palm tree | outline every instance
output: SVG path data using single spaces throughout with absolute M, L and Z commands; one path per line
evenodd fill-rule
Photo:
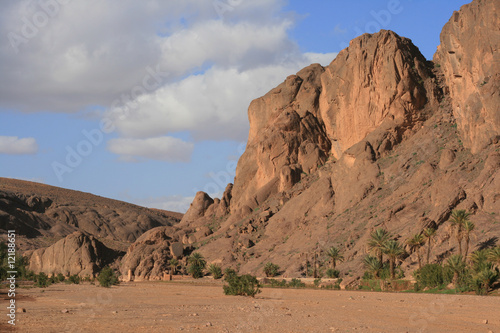
M 470 237 L 475 228 L 475 224 L 469 220 L 465 220 L 463 224 L 463 231 L 465 242 L 465 251 L 464 260 L 467 260 L 468 253 L 469 249 Z
M 436 230 L 433 228 L 426 228 L 423 233 L 424 236 L 427 241 L 428 248 L 427 249 L 427 258 L 426 263 L 429 264 L 430 259 L 431 245 L 433 238 L 435 235 Z
M 344 256 L 341 254 L 339 249 L 335 247 L 331 247 L 327 252 L 328 257 L 330 257 L 332 264 L 332 269 L 335 270 L 336 268 L 336 263 L 339 262 L 343 262 L 344 260 Z
M 171 280 L 173 279 L 173 275 L 175 274 L 177 266 L 179 265 L 179 261 L 177 259 L 173 258 L 169 260 L 170 270 L 170 275 L 169 279 Z
M 491 286 L 498 280 L 499 276 L 498 272 L 489 269 L 485 269 L 478 274 L 476 278 L 479 283 L 481 284 L 484 290 L 485 294 L 488 294 L 489 291 Z
M 403 248 L 399 242 L 395 240 L 390 240 L 385 243 L 384 249 L 384 253 L 389 257 L 391 278 L 394 279 L 395 277 L 395 262 L 397 258 L 399 258 L 404 255 L 405 252 Z
M 203 270 L 206 266 L 206 262 L 203 257 L 199 252 L 195 252 L 191 254 L 191 255 L 188 259 L 188 265 L 189 263 L 188 271 L 192 276 L 194 278 L 199 278 L 203 276 Z
M 452 282 L 454 284 L 458 283 L 459 275 L 462 272 L 465 267 L 465 264 L 461 255 L 454 255 L 447 259 L 447 266 L 452 270 L 454 274 Z
M 421 234 L 415 234 L 413 237 L 409 238 L 406 242 L 410 249 L 411 254 L 412 253 L 416 252 L 417 254 L 418 263 L 419 269 L 422 267 L 421 262 L 421 256 L 420 249 L 425 243 L 425 237 Z
M 364 258 L 364 264 L 368 271 L 372 273 L 375 278 L 378 278 L 380 270 L 381 270 L 382 266 L 381 262 L 375 257 L 369 255 Z
M 487 259 L 498 268 L 500 268 L 500 246 L 489 250 L 487 254 Z
M 222 269 L 219 265 L 215 264 L 210 264 L 208 267 L 209 274 L 210 273 L 213 277 L 215 280 L 220 279 L 222 276 Z
M 492 264 L 487 261 L 489 250 L 485 249 L 481 250 L 477 250 L 471 253 L 470 258 L 471 264 L 472 262 L 472 267 L 475 272 L 479 272 L 485 269 L 490 269 Z
M 463 228 L 465 221 L 468 221 L 468 217 L 471 215 L 465 211 L 467 210 L 454 210 L 452 213 L 450 221 L 452 225 L 455 230 L 455 236 L 457 240 L 459 252 L 459 255 L 462 255 L 462 241 L 464 236 L 463 232 Z
M 390 235 L 388 231 L 382 228 L 378 228 L 370 234 L 370 238 L 371 238 L 368 243 L 368 245 L 369 251 L 377 256 L 380 263 L 381 265 L 383 262 L 383 257 L 384 249 L 386 242 L 390 239 Z

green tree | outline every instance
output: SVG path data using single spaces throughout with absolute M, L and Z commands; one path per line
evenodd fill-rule
M 463 229 L 465 221 L 468 221 L 470 214 L 465 211 L 467 210 L 454 210 L 451 216 L 450 221 L 454 230 L 455 236 L 456 237 L 459 251 L 458 255 L 462 255 L 462 241 L 464 237 Z
M 483 270 L 491 268 L 491 263 L 488 262 L 488 254 L 490 250 L 485 249 L 483 250 L 479 250 L 475 251 L 470 254 L 470 260 L 472 264 L 472 268 L 474 272 L 478 273 Z
M 100 272 L 97 278 L 98 281 L 101 286 L 107 288 L 112 287 L 110 286 L 115 285 L 119 284 L 119 281 L 117 276 L 113 270 L 108 266 L 105 266 Z
M 405 254 L 405 252 L 403 248 L 399 242 L 395 240 L 388 240 L 385 244 L 383 251 L 389 258 L 390 268 L 390 274 L 392 279 L 395 279 L 395 265 L 396 259 L 400 258 L 401 257 Z
M 489 250 L 487 253 L 487 260 L 489 261 L 498 268 L 500 269 L 500 246 Z
M 221 279 L 222 277 L 222 269 L 219 265 L 215 264 L 210 264 L 208 268 L 209 273 L 212 275 L 214 279 Z
M 205 269 L 206 263 L 206 262 L 203 256 L 198 252 L 193 252 L 188 259 L 188 272 L 193 278 L 197 279 L 203 277 L 203 270 Z
M 453 272 L 453 276 L 452 283 L 456 285 L 461 274 L 465 268 L 465 264 L 461 255 L 452 255 L 451 257 L 447 259 L 447 267 Z
M 169 280 L 172 280 L 173 278 L 173 276 L 176 272 L 177 268 L 179 265 L 179 261 L 177 259 L 173 258 L 169 260 L 170 272 L 169 276 Z
M 470 240 L 471 233 L 475 230 L 475 224 L 469 220 L 465 220 L 463 224 L 463 231 L 465 243 L 465 249 L 464 260 L 467 260 L 469 250 Z
M 331 247 L 327 252 L 327 254 L 331 261 L 332 266 L 332 270 L 335 270 L 337 262 L 342 262 L 344 261 L 344 257 L 341 253 L 339 249 L 336 247 Z
M 364 264 L 369 273 L 373 275 L 374 279 L 379 277 L 380 270 L 382 269 L 382 264 L 377 257 L 371 256 L 369 255 L 364 258 Z
M 428 265 L 430 260 L 431 244 L 435 235 L 436 231 L 434 228 L 433 228 L 426 228 L 423 233 L 424 236 L 427 242 L 427 258 L 426 262 Z
M 248 296 L 253 297 L 257 294 L 261 292 L 259 283 L 256 277 L 251 275 L 246 275 L 238 276 L 236 273 L 226 276 L 225 279 L 229 284 L 223 286 L 224 294 L 227 295 L 231 295 Z
M 368 243 L 368 248 L 371 253 L 377 256 L 380 263 L 382 264 L 383 262 L 383 255 L 386 242 L 389 240 L 390 236 L 389 232 L 383 228 L 379 228 L 375 230 L 370 234 L 370 239 Z
M 264 273 L 265 273 L 267 277 L 274 277 L 280 274 L 280 267 L 276 264 L 274 264 L 270 262 L 269 262 L 265 265 L 264 269 Z
M 409 238 L 406 242 L 409 247 L 410 253 L 414 253 L 415 251 L 417 254 L 418 264 L 419 270 L 422 266 L 421 259 L 421 255 L 420 251 L 421 247 L 425 244 L 425 237 L 421 234 L 415 234 L 413 237 Z
M 491 286 L 497 281 L 499 276 L 498 272 L 494 271 L 490 269 L 485 269 L 478 273 L 475 279 L 476 284 L 479 288 L 478 293 L 483 294 L 481 293 L 487 294 L 490 290 Z

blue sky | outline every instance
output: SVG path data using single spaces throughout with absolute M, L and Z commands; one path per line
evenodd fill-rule
M 388 29 L 413 40 L 427 59 L 431 59 L 439 42 L 440 31 L 453 12 L 469 1 L 401 0 L 316 1 L 282 0 L 207 0 L 161 1 L 110 0 L 96 1 L 72 0 L 14 1 L 3 1 L 0 16 L 0 73 L 0 176 L 36 181 L 153 207 L 185 211 L 197 190 L 203 190 L 213 195 L 220 194 L 228 181 L 232 181 L 236 161 L 243 151 L 248 131 L 247 108 L 251 100 L 262 95 L 291 75 L 314 61 L 326 66 L 350 40 L 362 33 Z

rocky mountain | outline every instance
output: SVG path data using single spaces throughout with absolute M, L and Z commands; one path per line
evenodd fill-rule
M 326 67 L 314 64 L 291 76 L 264 96 L 253 101 L 248 110 L 250 129 L 246 150 L 238 163 L 234 185 L 229 184 L 222 199 L 213 199 L 203 192 L 198 193 L 189 210 L 167 242 L 182 242 L 187 249 L 197 249 L 211 262 L 239 268 L 240 272 L 262 275 L 264 263 L 273 262 L 283 267 L 285 276 L 302 276 L 305 272 L 306 259 L 319 252 L 321 262 L 327 260 L 325 250 L 332 246 L 340 246 L 346 259 L 339 267 L 348 283 L 361 275 L 369 233 L 380 226 L 389 230 L 395 239 L 402 241 L 428 227 L 437 229 L 430 261 L 441 261 L 455 251 L 456 244 L 450 237 L 450 215 L 453 209 L 465 209 L 472 213 L 471 219 L 476 225 L 475 238 L 471 241 L 473 249 L 496 245 L 500 234 L 500 136 L 499 119 L 500 115 L 499 2 L 492 0 L 476 0 L 454 13 L 441 34 L 441 42 L 433 61 L 427 61 L 412 42 L 391 31 L 363 35 L 355 39 Z M 414 254 L 404 259 L 402 266 L 407 272 L 415 269 L 417 260 Z
M 177 213 L 150 209 L 77 191 L 69 190 L 32 182 L 4 178 L 0 178 L 0 234 L 5 235 L 7 230 L 13 229 L 17 232 L 16 244 L 21 251 L 30 251 L 26 253 L 32 256 L 31 269 L 51 273 L 65 272 L 82 275 L 93 274 L 100 268 L 116 259 L 119 253 L 123 252 L 146 231 L 159 226 L 171 226 L 177 224 L 184 215 Z
M 430 256 L 431 262 L 441 262 L 457 249 L 448 220 L 454 209 L 468 210 L 476 226 L 470 250 L 498 245 L 500 233 L 500 64 L 498 52 L 500 43 L 499 2 L 495 0 L 475 0 L 454 13 L 442 32 L 440 45 L 432 61 L 427 61 L 411 40 L 386 30 L 357 37 L 326 67 L 316 64 L 306 67 L 263 96 L 253 101 L 248 110 L 250 129 L 246 150 L 238 162 L 234 184 L 229 184 L 220 200 L 200 191 L 181 221 L 172 213 L 151 210 L 85 194 L 30 184 L 30 191 L 20 190 L 22 184 L 0 178 L 0 229 L 15 223 L 32 249 L 38 246 L 30 240 L 69 235 L 66 239 L 32 254 L 32 265 L 39 270 L 54 266 L 69 271 L 77 264 L 64 265 L 67 259 L 62 253 L 80 251 L 79 258 L 93 258 L 77 269 L 89 272 L 109 259 L 98 260 L 106 247 L 127 252 L 119 261 L 120 273 L 140 279 L 162 279 L 169 268 L 169 258 L 183 259 L 194 250 L 201 252 L 209 262 L 239 269 L 241 273 L 263 274 L 262 269 L 267 262 L 277 263 L 288 277 L 304 276 L 306 263 L 317 253 L 320 263 L 328 260 L 325 250 L 333 246 L 341 248 L 345 259 L 338 267 L 346 284 L 356 281 L 364 270 L 362 262 L 367 253 L 367 242 L 372 231 L 380 227 L 387 229 L 393 238 L 402 242 L 429 227 L 437 229 Z M 408 273 L 416 268 L 417 258 L 414 252 L 403 259 L 401 267 Z M 86 234 L 71 234 L 81 230 Z

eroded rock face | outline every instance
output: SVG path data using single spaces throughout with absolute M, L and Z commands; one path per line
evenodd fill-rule
M 105 266 L 109 264 L 118 257 L 119 253 L 108 248 L 94 237 L 88 234 L 80 232 L 75 232 L 47 248 L 44 248 L 33 251 L 30 257 L 29 269 L 36 273 L 43 272 L 49 275 L 57 274 L 61 273 L 66 276 L 70 275 L 89 276 L 95 276 Z
M 500 2 L 496 0 L 476 0 L 471 3 L 463 6 L 459 12 L 454 12 L 450 20 L 444 27 L 441 34 L 441 43 L 434 57 L 434 62 L 443 71 L 452 101 L 453 111 L 455 117 L 465 145 L 475 153 L 497 139 L 500 131 L 500 21 L 499 17 Z
M 326 69 L 321 78 L 322 88 L 320 99 L 320 112 L 332 145 L 332 153 L 338 158 L 350 147 L 359 142 L 385 122 L 392 122 L 401 128 L 412 127 L 416 122 L 426 118 L 422 111 L 427 103 L 435 104 L 435 88 L 429 66 L 417 47 L 409 39 L 400 37 L 392 31 L 383 30 L 376 34 L 365 34 L 353 40 L 348 48 L 340 52 L 336 58 Z
M 426 107 L 436 106 L 438 91 L 428 63 L 411 41 L 392 32 L 383 30 L 373 35 L 366 34 L 353 40 L 348 48 L 340 52 L 336 59 L 326 68 L 316 64 L 312 65 L 289 77 L 280 85 L 262 97 L 253 101 L 248 110 L 250 130 L 247 148 L 237 165 L 231 213 L 237 216 L 248 214 L 273 194 L 288 190 L 301 180 L 301 175 L 314 173 L 331 157 L 339 159 L 346 150 L 369 136 L 373 132 L 378 131 L 371 143 L 379 156 L 401 141 L 407 130 L 426 119 Z

